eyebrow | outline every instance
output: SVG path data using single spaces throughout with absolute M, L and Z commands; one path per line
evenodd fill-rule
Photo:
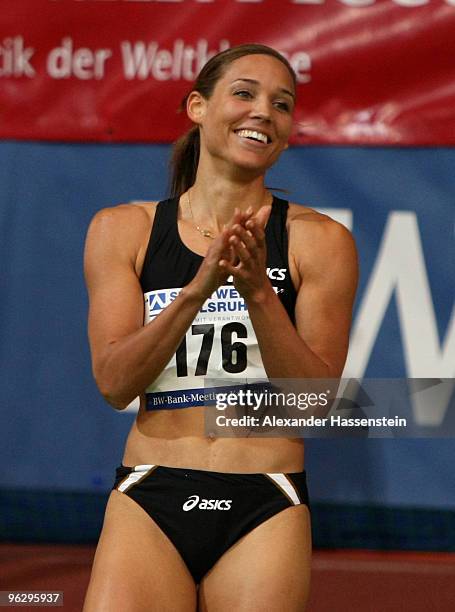
M 239 81 L 246 82 L 251 84 L 258 85 L 260 84 L 259 81 L 253 79 L 247 78 L 239 78 L 234 80 L 231 84 L 232 84 Z M 290 96 L 294 101 L 295 98 L 295 94 L 288 90 L 284 88 L 279 88 L 279 91 Z

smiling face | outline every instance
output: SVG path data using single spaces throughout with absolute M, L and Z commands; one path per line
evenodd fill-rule
M 191 120 L 200 126 L 201 142 L 201 161 L 207 155 L 246 170 L 261 174 L 274 163 L 287 145 L 292 126 L 292 116 L 294 105 L 294 86 L 292 77 L 285 65 L 276 58 L 266 55 L 254 54 L 241 57 L 230 64 L 217 82 L 209 99 L 205 99 L 199 92 L 192 92 L 188 99 L 187 110 Z

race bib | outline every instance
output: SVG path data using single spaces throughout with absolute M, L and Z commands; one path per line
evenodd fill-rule
M 233 286 L 223 286 L 218 288 L 203 305 L 186 334 L 176 352 L 157 379 L 146 390 L 147 410 L 183 408 L 191 406 L 203 405 L 212 399 L 219 388 L 208 389 L 204 384 L 204 379 L 226 379 L 227 385 L 233 378 L 262 380 L 267 378 L 264 368 L 256 336 L 250 319 L 245 301 Z M 181 288 L 153 290 L 144 294 L 145 306 L 144 325 L 149 323 L 178 296 Z

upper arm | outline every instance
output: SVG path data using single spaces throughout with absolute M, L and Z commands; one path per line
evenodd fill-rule
M 330 376 L 340 376 L 346 359 L 352 315 L 352 310 L 357 286 L 358 272 L 357 254 L 355 244 L 351 234 L 345 227 L 325 216 L 315 214 L 304 220 L 297 220 L 293 240 L 296 261 L 301 280 L 296 303 L 295 314 L 297 331 L 309 347 L 328 367 Z
M 136 270 L 137 257 L 144 234 L 144 227 L 150 227 L 150 219 L 144 210 L 137 206 L 124 205 L 113 208 L 104 209 L 97 213 L 91 222 L 87 235 L 84 258 L 84 269 L 89 298 L 89 310 L 88 329 L 93 367 L 95 374 L 107 356 L 109 347 L 119 339 L 139 329 L 143 324 L 143 313 L 144 305 L 142 292 Z

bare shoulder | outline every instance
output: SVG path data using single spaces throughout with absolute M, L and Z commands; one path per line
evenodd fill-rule
M 345 250 L 356 253 L 354 239 L 350 231 L 342 224 L 328 216 L 306 206 L 302 206 L 299 204 L 290 204 L 288 216 L 288 229 L 290 245 L 293 252 L 310 249 L 315 254 L 321 255 L 325 254 L 330 256 Z
M 157 202 L 133 202 L 104 208 L 98 211 L 92 219 L 87 234 L 85 253 L 86 263 L 92 259 L 99 261 L 101 256 L 114 256 L 125 261 L 132 262 L 135 266 L 137 261 L 145 251 L 154 219 Z
M 154 218 L 157 202 L 134 202 L 126 204 L 120 204 L 115 206 L 103 208 L 96 213 L 92 219 L 89 229 L 89 233 L 95 233 L 103 235 L 107 233 L 123 237 L 126 235 L 143 231 L 145 226 L 150 226 Z
M 323 267 L 326 271 L 328 266 L 333 267 L 338 262 L 352 267 L 357 267 L 357 253 L 355 244 L 352 234 L 345 226 L 328 216 L 309 207 L 296 204 L 290 204 L 288 215 L 288 228 L 290 253 L 301 272 L 303 266 L 308 274 L 309 269 L 317 270 Z

